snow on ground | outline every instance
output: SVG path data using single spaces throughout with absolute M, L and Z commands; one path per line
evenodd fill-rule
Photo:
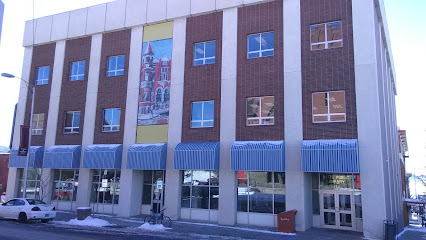
M 137 228 L 150 231 L 164 231 L 170 229 L 172 228 L 167 228 L 160 224 L 158 224 L 152 225 L 148 223 L 145 223 Z
M 63 224 L 68 225 L 81 226 L 100 227 L 111 226 L 112 224 L 105 220 L 94 218 L 93 218 L 89 216 L 85 218 L 87 219 L 82 220 L 72 219 L 71 220 L 67 222 L 63 221 L 56 221 L 55 223 Z

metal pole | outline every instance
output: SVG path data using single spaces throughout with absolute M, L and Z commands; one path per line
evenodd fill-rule
M 29 127 L 29 133 L 28 148 L 27 153 L 26 164 L 24 174 L 23 196 L 23 198 L 26 198 L 27 186 L 28 171 L 30 158 L 31 139 L 32 135 L 32 126 L 33 116 L 34 104 L 35 90 L 35 86 L 29 86 L 32 90 L 32 96 L 31 109 Z

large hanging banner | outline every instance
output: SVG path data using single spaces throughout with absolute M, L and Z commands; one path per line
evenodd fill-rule
M 137 142 L 153 142 L 158 141 L 159 135 L 164 135 L 166 128 L 145 127 L 155 125 L 167 125 L 169 118 L 170 94 L 171 75 L 172 53 L 172 42 L 173 22 L 158 24 L 144 27 L 142 59 L 140 81 L 140 88 L 138 108 L 138 125 Z M 160 134 L 158 129 L 162 129 Z M 163 136 L 162 139 L 167 136 Z

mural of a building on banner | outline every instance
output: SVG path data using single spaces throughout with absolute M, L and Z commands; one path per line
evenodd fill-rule
M 148 26 L 144 28 L 143 42 L 142 59 L 140 73 L 140 88 L 138 108 L 138 125 L 137 142 L 167 142 L 167 128 L 169 116 L 171 76 L 172 54 L 172 42 L 173 22 L 159 24 Z M 154 125 L 167 125 L 162 127 L 154 127 Z

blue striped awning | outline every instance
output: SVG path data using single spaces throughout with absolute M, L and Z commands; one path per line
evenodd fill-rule
M 100 144 L 98 145 L 91 145 L 87 147 L 84 151 L 83 168 L 96 169 L 121 169 L 122 153 L 122 144 Z
M 231 149 L 231 169 L 237 171 L 262 171 L 285 172 L 285 156 L 284 141 L 237 141 L 232 144 Z
M 44 147 L 42 146 L 30 146 L 30 151 L 29 168 L 42 168 L 43 160 Z M 26 163 L 27 157 L 25 156 L 18 156 L 18 148 L 16 148 L 12 150 L 10 154 L 9 167 L 20 168 L 24 168 L 26 167 Z
M 167 143 L 151 143 L 149 144 L 135 144 L 129 147 L 127 154 L 127 169 L 152 170 L 166 170 L 167 150 Z
M 192 142 L 190 143 L 179 143 L 176 147 L 174 151 L 174 168 L 182 170 L 219 170 L 220 148 L 220 142 Z
M 305 140 L 302 142 L 301 153 L 301 166 L 303 172 L 317 172 L 340 173 L 359 173 L 358 147 L 358 143 L 357 139 L 335 139 L 331 140 Z
M 55 145 L 46 149 L 44 155 L 43 168 L 62 169 L 75 169 L 80 167 L 81 149 L 81 145 Z

